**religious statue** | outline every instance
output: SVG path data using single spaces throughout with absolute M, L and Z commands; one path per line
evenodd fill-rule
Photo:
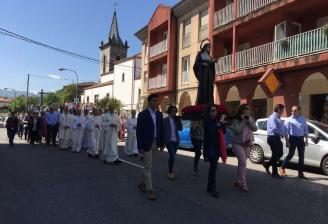
M 211 58 L 210 53 L 211 46 L 209 42 L 203 45 L 203 42 L 201 45 L 201 50 L 198 54 L 197 56 L 193 67 L 194 73 L 199 83 L 198 86 L 198 91 L 197 96 L 196 105 L 200 105 L 212 103 L 214 102 L 213 92 L 214 88 L 215 68 L 215 64 L 213 59 Z

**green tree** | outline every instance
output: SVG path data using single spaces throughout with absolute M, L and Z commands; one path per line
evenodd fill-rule
M 11 111 L 22 112 L 25 110 L 26 106 L 26 98 L 23 96 L 18 96 L 10 105 L 9 107 Z M 34 96 L 30 96 L 28 99 L 28 106 L 35 106 L 39 105 L 38 101 L 38 97 Z
M 26 105 L 26 101 L 25 97 L 21 96 L 17 97 L 16 98 L 12 103 L 11 103 L 9 107 L 11 111 L 21 112 L 24 111 Z
M 46 106 L 50 106 L 54 104 L 59 104 L 61 103 L 61 99 L 60 92 L 58 91 L 56 92 L 51 92 L 46 95 L 45 94 L 44 101 L 44 105 Z
M 34 96 L 30 96 L 28 99 L 28 105 L 31 106 L 37 106 L 39 104 L 39 100 L 38 97 Z
M 115 110 L 120 111 L 122 107 L 122 105 L 121 101 L 115 98 L 111 98 L 105 97 L 107 98 L 104 98 L 100 100 L 96 103 L 96 106 L 102 109 L 104 109 L 110 107 L 114 109 Z
M 76 94 L 76 86 L 74 85 L 69 85 L 58 91 L 57 91 L 60 97 L 60 100 L 63 105 L 66 102 L 73 102 Z

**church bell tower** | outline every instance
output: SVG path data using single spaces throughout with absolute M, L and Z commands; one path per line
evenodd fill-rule
M 107 42 L 101 42 L 100 49 L 100 59 L 101 63 L 100 68 L 100 74 L 106 74 L 113 71 L 114 67 L 114 62 L 127 58 L 128 44 L 126 40 L 124 44 L 120 37 L 119 32 L 117 18 L 117 14 L 115 10 L 114 13 L 111 25 L 110 31 Z

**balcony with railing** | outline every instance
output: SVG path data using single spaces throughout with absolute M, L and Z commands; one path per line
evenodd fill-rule
M 214 27 L 216 28 L 225 25 L 234 20 L 233 5 L 235 4 L 231 4 L 218 11 L 214 14 Z
M 238 5 L 238 9 L 237 11 L 238 15 L 237 16 L 239 17 L 244 16 L 250 13 L 251 12 L 255 11 L 272 3 L 277 1 L 279 0 L 238 0 L 237 5 Z
M 227 55 L 229 56 L 225 56 L 219 59 L 217 63 L 217 67 L 216 70 L 217 74 L 222 74 L 227 73 L 232 71 L 232 55 Z
M 272 3 L 279 1 L 280 0 L 238 0 L 237 5 L 237 15 L 235 15 L 234 10 L 234 3 L 233 3 L 218 11 L 214 14 L 214 27 L 217 28 L 225 25 L 229 23 L 235 19 L 238 18 L 245 16 L 250 13 L 260 9 Z
M 167 74 L 158 74 L 158 75 L 152 78 L 149 78 L 148 89 L 154 89 L 163 88 L 167 86 Z
M 167 51 L 168 49 L 168 40 L 166 39 L 158 43 L 150 48 L 150 57 L 154 57 L 163 53 Z
M 235 71 L 258 67 L 269 64 L 279 62 L 313 54 L 315 54 L 328 51 L 328 36 L 324 32 L 324 28 L 319 28 L 306 32 L 302 33 L 280 40 L 252 48 L 236 53 L 235 57 L 236 61 Z M 233 55 L 223 57 L 218 60 L 218 67 L 219 74 L 222 74 L 232 72 L 232 59 Z
M 184 33 L 183 40 L 183 48 L 186 48 L 190 46 L 191 44 L 191 33 L 186 33 L 185 35 Z

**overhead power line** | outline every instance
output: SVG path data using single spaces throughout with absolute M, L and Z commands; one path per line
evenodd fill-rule
M 49 49 L 72 57 L 90 62 L 99 64 L 100 63 L 104 63 L 103 61 L 87 56 L 77 53 L 51 46 L 51 45 L 37 41 L 31 39 L 22 35 L 15 33 L 6 29 L 0 27 L 0 34 L 2 34 L 8 36 L 27 42 L 31 44 L 35 44 L 35 45 Z M 117 65 L 115 66 L 125 67 L 129 68 L 140 69 L 132 66 L 122 65 Z M 108 65 L 111 63 L 105 62 Z

